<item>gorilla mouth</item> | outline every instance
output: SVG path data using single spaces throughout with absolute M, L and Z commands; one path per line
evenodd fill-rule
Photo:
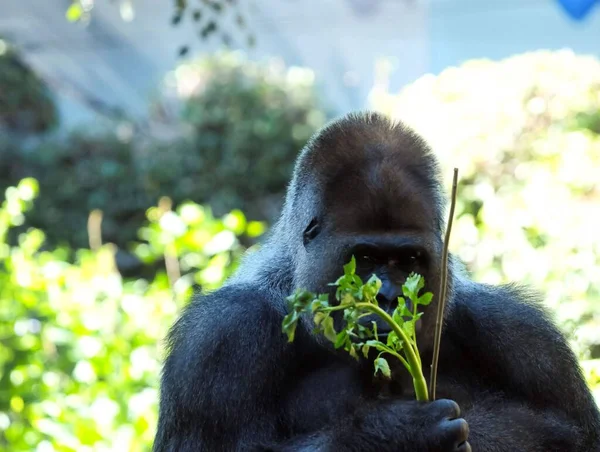
M 391 326 L 377 315 L 373 313 L 372 315 L 366 316 L 360 319 L 359 322 L 362 325 L 369 328 L 374 332 L 373 323 L 376 323 L 377 333 L 378 337 L 386 338 L 392 330 Z M 415 325 L 416 332 L 419 332 L 421 328 L 421 319 L 418 319 Z M 384 308 L 387 313 L 391 316 L 393 313 L 394 309 Z M 410 305 L 410 301 L 407 300 L 407 309 L 413 309 Z M 405 321 L 411 320 L 407 317 L 403 317 Z

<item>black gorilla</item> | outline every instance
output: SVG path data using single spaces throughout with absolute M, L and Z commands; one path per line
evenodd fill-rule
M 438 292 L 444 204 L 437 162 L 425 143 L 411 131 L 376 114 L 351 115 L 330 124 L 313 138 L 299 156 L 282 215 L 260 250 L 247 256 L 237 274 L 220 289 L 192 301 L 170 332 L 168 357 L 163 371 L 159 421 L 154 450 L 160 452 L 261 450 L 386 451 L 600 451 L 600 416 L 567 342 L 528 293 L 513 286 L 494 287 L 469 281 L 450 261 L 449 298 L 440 356 L 437 402 L 415 402 L 410 378 L 404 369 L 394 369 L 392 382 L 373 377 L 373 363 L 356 361 L 313 335 L 309 319 L 297 330 L 295 342 L 289 344 L 280 327 L 286 311 L 285 298 L 298 287 L 321 293 L 342 273 L 342 266 L 354 254 L 363 277 L 375 272 L 383 281 L 380 299 L 390 310 L 408 273 L 416 271 L 425 276 L 428 291 Z M 423 316 L 418 335 L 423 364 L 430 362 L 436 299 Z

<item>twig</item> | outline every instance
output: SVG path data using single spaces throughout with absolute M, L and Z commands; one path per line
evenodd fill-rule
M 95 209 L 89 213 L 87 228 L 88 230 L 89 245 L 91 250 L 98 250 L 102 245 L 102 222 L 103 214 L 101 210 Z
M 445 310 L 447 289 L 448 269 L 448 257 L 449 241 L 456 202 L 457 195 L 458 175 L 458 168 L 454 168 L 453 182 L 452 189 L 450 210 L 448 223 L 443 247 L 441 269 L 441 275 L 437 313 L 434 340 L 434 347 L 431 367 L 430 384 L 429 392 L 432 401 L 435 400 L 436 383 L 438 363 L 444 312 Z
M 166 245 L 164 253 L 165 265 L 167 276 L 172 289 L 179 278 L 180 280 L 181 274 L 178 258 L 173 243 L 170 243 Z M 172 210 L 172 202 L 170 198 L 166 197 L 162 197 L 159 201 L 159 209 L 162 215 Z

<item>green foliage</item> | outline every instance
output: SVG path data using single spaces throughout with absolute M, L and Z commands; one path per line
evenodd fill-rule
M 389 355 L 398 359 L 412 376 L 417 400 L 429 400 L 417 344 L 416 331 L 416 324 L 424 312 L 418 312 L 418 306 L 426 306 L 430 304 L 433 295 L 429 292 L 419 296 L 419 292 L 424 286 L 424 279 L 418 274 L 410 274 L 402 287 L 404 296 L 410 300 L 409 305 L 403 297 L 398 297 L 398 304 L 391 316 L 379 307 L 376 297 L 381 287 L 381 281 L 374 274 L 365 284 L 356 273 L 356 262 L 353 256 L 351 261 L 344 266 L 344 275 L 331 285 L 337 287 L 335 297 L 338 303 L 330 306 L 328 294 L 316 295 L 300 289 L 287 298 L 288 312 L 282 323 L 282 328 L 290 343 L 294 340 L 297 324 L 302 315 L 312 315 L 315 327 L 315 333 L 321 333 L 334 344 L 335 349 L 344 348 L 354 359 L 359 359 L 357 349 L 367 358 L 372 347 L 379 352 L 374 361 L 375 373 L 380 372 L 387 378 L 391 378 L 391 370 L 389 364 L 383 355 Z M 393 329 L 386 336 L 385 343 L 380 340 L 376 322 L 372 322 L 373 330 L 365 326 L 358 321 L 375 313 Z M 337 311 L 343 312 L 344 328 L 337 333 L 334 328 L 334 319 L 330 316 Z
M 148 161 L 147 179 L 158 186 L 160 191 L 176 199 L 183 198 L 210 204 L 219 214 L 237 207 L 254 219 L 273 219 L 290 177 L 297 154 L 314 132 L 325 123 L 326 115 L 319 107 L 314 85 L 314 76 L 309 70 L 298 68 L 285 69 L 274 61 L 266 64 L 247 61 L 238 53 L 221 53 L 214 56 L 193 61 L 180 65 L 167 79 L 167 84 L 184 103 L 183 118 L 189 132 L 187 139 L 176 145 L 153 151 L 153 162 Z M 166 109 L 164 102 L 156 105 L 156 117 Z M 274 208 L 268 203 L 272 199 L 276 201 Z
M 7 41 L 0 39 L 0 131 L 5 130 L 22 133 L 33 134 L 49 131 L 58 124 L 58 112 L 47 86 L 9 45 Z
M 143 242 L 136 244 L 133 249 L 136 256 L 147 264 L 155 264 L 162 261 L 166 254 L 178 258 L 178 271 L 182 276 L 178 284 L 199 285 L 202 289 L 213 290 L 218 288 L 225 279 L 232 275 L 237 267 L 237 259 L 245 250 L 238 240 L 242 237 L 255 238 L 263 234 L 266 228 L 262 222 L 248 221 L 242 211 L 234 210 L 217 220 L 213 216 L 210 208 L 186 201 L 178 206 L 176 211 L 164 210 L 159 207 L 153 207 L 147 212 L 149 223 L 140 229 L 139 235 Z
M 466 264 L 476 279 L 491 283 L 522 281 L 544 292 L 546 302 L 582 358 L 587 359 L 600 357 L 600 253 L 600 141 L 600 61 L 563 51 L 524 54 L 501 61 L 470 61 L 460 67 L 447 69 L 438 76 L 427 75 L 396 95 L 378 89 L 373 99 L 376 108 L 408 123 L 425 136 L 442 160 L 444 175 L 451 176 L 453 167 L 458 167 L 461 175 L 460 190 L 450 247 Z
M 87 221 L 90 211 L 98 209 L 103 212 L 102 234 L 104 240 L 123 247 L 136 238 L 137 230 L 144 221 L 146 209 L 157 202 L 159 195 L 143 188 L 141 176 L 136 168 L 134 151 L 132 143 L 118 139 L 115 134 L 95 135 L 75 133 L 64 139 L 46 140 L 30 149 L 14 143 L 5 143 L 0 150 L 0 155 L 11 170 L 2 180 L 3 188 L 25 177 L 33 177 L 40 182 L 41 193 L 36 202 L 36 209 L 27 213 L 27 225 L 43 229 L 50 244 L 67 244 L 76 248 L 88 247 Z
M 165 141 L 142 140 L 138 135 L 124 139 L 124 134 L 100 131 L 71 134 L 65 138 L 52 138 L 31 146 L 0 139 L 0 190 L 17 183 L 22 177 L 34 177 L 39 181 L 41 190 L 36 209 L 28 213 L 26 225 L 44 229 L 49 245 L 64 244 L 77 248 L 88 246 L 87 222 L 90 211 L 98 209 L 103 212 L 102 233 L 104 241 L 114 243 L 122 249 L 126 249 L 145 219 L 145 211 L 162 196 L 169 196 L 176 206 L 188 200 L 211 205 L 219 217 L 233 209 L 241 209 L 252 219 L 273 219 L 278 211 L 297 154 L 310 136 L 323 124 L 324 114 L 317 108 L 312 75 L 301 69 L 285 69 L 244 61 L 235 54 L 224 54 L 180 66 L 170 77 L 180 93 L 185 86 L 183 116 L 187 133 Z
M 168 250 L 184 275 L 171 283 L 163 269 L 152 282 L 139 279 L 123 279 L 116 269 L 113 246 L 104 246 L 96 251 L 78 250 L 75 263 L 68 262 L 69 249 L 41 251 L 45 233 L 37 229 L 30 229 L 19 236 L 19 246 L 11 247 L 6 242 L 7 232 L 23 223 L 25 211 L 31 207 L 38 188 L 34 180 L 28 179 L 6 191 L 6 199 L 0 209 L 0 450 L 15 452 L 38 450 L 74 451 L 96 450 L 148 451 L 153 438 L 157 413 L 157 391 L 164 334 L 190 293 L 193 283 L 209 288 L 219 285 L 229 273 L 242 250 L 237 239 L 241 234 L 260 233 L 260 225 L 248 223 L 242 213 L 234 212 L 221 219 L 214 219 L 206 208 L 189 203 L 181 206 L 176 212 L 149 210 L 149 225 L 141 233 L 149 243 L 138 246 L 137 250 L 146 260 Z M 199 270 L 192 275 L 185 273 L 185 267 Z
M 169 157 L 160 150 L 143 163 L 137 158 L 138 152 L 131 141 L 123 140 L 113 133 L 91 134 L 74 133 L 65 138 L 49 139 L 29 148 L 12 141 L 0 141 L 0 188 L 3 189 L 25 177 L 32 177 L 40 182 L 40 195 L 36 201 L 36 208 L 27 213 L 25 225 L 44 230 L 48 246 L 63 245 L 76 248 L 84 248 L 89 246 L 87 225 L 90 212 L 96 209 L 102 211 L 102 240 L 116 244 L 120 249 L 127 249 L 130 243 L 138 238 L 138 231 L 146 219 L 146 210 L 153 205 L 164 195 L 171 196 L 174 203 L 179 206 L 191 199 L 196 200 L 201 197 L 195 192 L 193 175 L 185 176 L 180 173 L 191 168 L 173 154 Z

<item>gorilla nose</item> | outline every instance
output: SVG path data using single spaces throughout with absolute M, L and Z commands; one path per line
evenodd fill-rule
M 386 281 L 382 286 L 376 298 L 377 301 L 380 307 L 391 313 L 398 305 L 398 298 L 402 296 L 401 288 Z M 412 304 L 410 300 L 405 298 L 406 307 L 412 312 Z
M 394 307 L 397 302 L 397 296 L 396 298 L 384 295 L 385 294 L 379 293 L 376 298 L 380 306 L 384 308 L 390 308 Z
M 402 295 L 400 288 L 391 283 L 387 281 L 382 284 L 382 286 L 376 298 L 381 307 L 389 309 L 394 309 L 397 305 L 398 297 Z

